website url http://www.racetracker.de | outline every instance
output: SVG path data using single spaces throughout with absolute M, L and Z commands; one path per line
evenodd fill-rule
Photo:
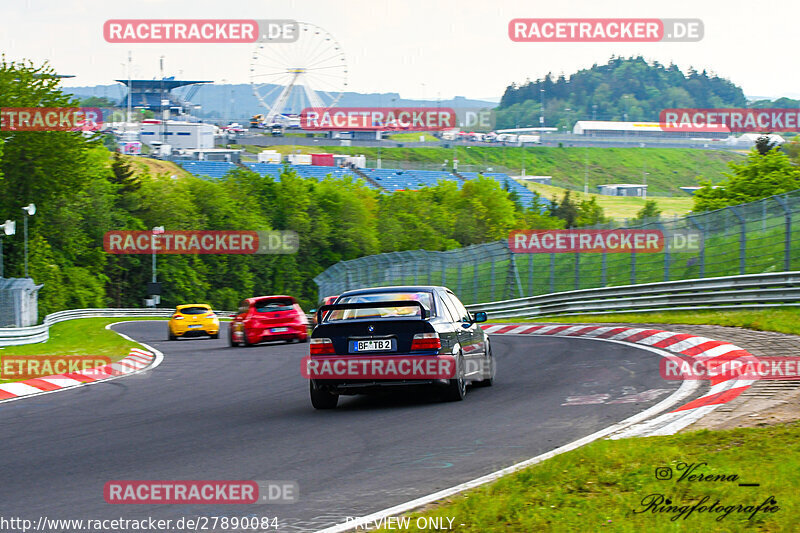
M 30 532 L 50 533 L 64 531 L 82 531 L 98 533 L 106 533 L 124 531 L 145 531 L 164 532 L 238 530 L 250 531 L 261 530 L 278 530 L 279 518 L 272 516 L 206 516 L 184 517 L 173 519 L 160 519 L 149 517 L 138 519 L 124 518 L 98 519 L 91 518 L 83 519 L 59 519 L 41 516 L 34 519 L 0 516 L 0 531 L 25 533 Z

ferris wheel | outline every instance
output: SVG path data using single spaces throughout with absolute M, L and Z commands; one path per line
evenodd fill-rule
M 250 80 L 255 96 L 267 111 L 263 122 L 268 125 L 288 123 L 285 115 L 299 114 L 306 107 L 332 107 L 338 102 L 347 86 L 348 69 L 342 48 L 333 36 L 325 30 L 313 24 L 298 22 L 298 39 L 293 43 L 261 41 L 253 53 L 250 68 Z

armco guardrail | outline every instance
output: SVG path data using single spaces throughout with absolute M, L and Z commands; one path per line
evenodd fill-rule
M 49 328 L 52 324 L 73 319 L 99 317 L 142 317 L 165 318 L 171 316 L 174 310 L 168 308 L 154 309 L 121 308 L 117 309 L 109 308 L 98 308 L 94 309 L 83 309 L 59 311 L 46 316 L 42 324 L 34 326 L 19 328 L 0 328 L 0 346 L 8 346 L 28 344 L 46 341 L 49 337 Z M 229 317 L 233 313 L 226 311 L 214 311 L 219 317 Z
M 466 306 L 472 311 L 486 311 L 490 318 L 530 318 L 584 314 L 606 314 L 630 312 L 718 309 L 736 309 L 787 306 L 800 306 L 800 271 L 718 277 L 578 290 L 500 301 L 476 304 Z

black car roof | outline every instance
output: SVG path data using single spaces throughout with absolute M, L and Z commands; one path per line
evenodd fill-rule
M 395 292 L 432 292 L 438 289 L 444 289 L 447 287 L 437 286 L 418 286 L 400 286 L 374 287 L 357 289 L 344 292 L 339 296 L 348 296 L 352 295 L 376 293 Z

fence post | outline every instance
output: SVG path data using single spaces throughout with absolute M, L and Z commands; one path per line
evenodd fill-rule
M 607 286 L 607 254 L 604 249 L 602 253 L 601 263 L 602 261 L 601 276 L 602 286 Z
M 576 252 L 575 255 L 574 279 L 574 287 L 577 291 L 580 287 L 580 252 Z
M 550 292 L 553 293 L 555 292 L 555 254 L 551 252 L 550 257 Z
M 740 223 L 740 237 L 739 266 L 739 273 L 743 275 L 746 271 L 746 223 L 745 218 L 741 215 L 736 207 L 730 206 L 728 209 L 736 216 Z
M 495 301 L 495 278 L 496 266 L 495 257 L 492 257 L 491 262 L 490 279 L 491 277 L 491 290 L 490 301 Z
M 706 239 L 706 235 L 705 226 L 696 221 L 694 216 L 688 216 L 687 218 L 702 234 L 702 239 L 699 257 L 700 264 L 699 265 L 699 277 L 701 278 L 705 277 L 705 251 L 706 247 L 705 243 Z
M 657 224 L 660 228 L 662 232 L 664 239 L 664 247 L 663 251 L 664 255 L 664 281 L 670 281 L 670 255 L 669 244 L 667 241 L 667 232 L 666 228 L 663 223 L 657 221 Z
M 636 281 L 636 252 L 632 250 L 631 255 L 631 274 L 630 272 L 631 279 L 630 283 L 635 285 Z
M 524 293 L 516 261 L 516 255 L 510 248 L 508 241 L 504 241 L 504 247 L 509 259 L 509 271 L 507 275 L 507 284 L 509 298 L 513 297 L 514 289 L 514 282 L 516 282 L 518 297 L 524 297 Z
M 784 254 L 784 271 L 791 271 L 791 239 L 792 221 L 791 216 L 792 214 L 787 201 L 786 198 L 782 198 L 778 196 L 774 196 L 774 198 L 784 210 L 785 216 Z
M 528 296 L 534 296 L 534 287 L 533 289 L 534 282 L 534 278 L 533 274 L 534 268 L 533 262 L 534 264 L 533 258 L 534 254 L 530 253 L 528 255 L 529 259 L 528 260 Z
M 473 261 L 474 269 L 473 275 L 474 293 L 473 291 L 474 297 L 474 303 L 479 303 L 479 262 L 477 258 Z

